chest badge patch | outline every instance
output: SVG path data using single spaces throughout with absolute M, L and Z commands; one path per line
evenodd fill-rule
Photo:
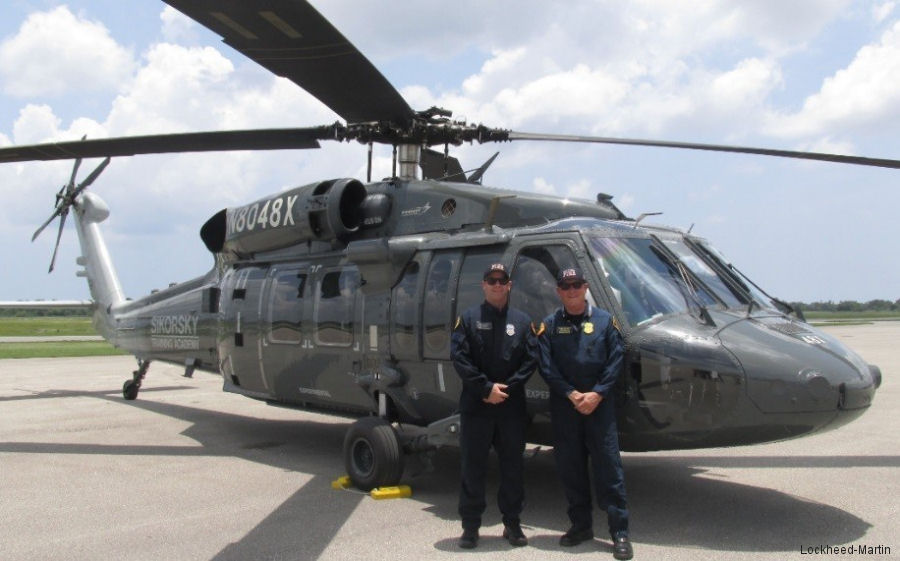
M 594 325 L 590 322 L 585 322 L 583 325 L 583 331 L 585 334 L 589 334 L 593 333 L 594 329 Z
M 512 323 L 506 325 L 506 334 L 509 336 L 514 336 L 515 334 L 515 327 Z

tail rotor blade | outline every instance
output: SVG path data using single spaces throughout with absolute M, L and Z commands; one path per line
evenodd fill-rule
M 74 189 L 75 181 L 77 173 L 83 159 L 79 157 L 75 161 L 71 175 L 69 181 L 62 192 L 64 191 L 69 192 Z M 84 135 L 81 140 L 82 141 L 86 140 L 86 135 Z
M 86 179 L 79 184 L 75 191 L 75 194 L 79 193 L 93 183 L 96 179 L 104 170 L 107 167 L 111 160 L 111 158 L 107 157 L 101 163 Z
M 77 158 L 75 161 L 69 182 L 66 185 L 61 192 L 62 193 L 69 190 L 73 189 L 75 184 L 75 179 L 82 160 L 81 158 Z
M 32 235 L 33 242 L 55 218 L 60 217 L 60 222 L 48 272 L 53 272 L 62 234 L 70 208 L 75 204 L 75 200 L 87 187 L 91 185 L 104 170 L 110 162 L 110 157 L 106 157 L 91 173 L 87 178 L 76 186 L 75 181 L 82 160 L 79 156 L 76 160 L 68 183 L 62 187 L 56 195 L 56 206 L 55 210 L 48 220 L 43 223 Z
M 36 239 L 45 228 L 60 214 L 60 210 L 58 208 L 34 233 L 32 239 L 32 243 Z
M 57 236 L 48 272 L 50 274 L 53 270 L 55 265 L 55 261 L 64 227 L 68 212 L 68 209 L 67 209 L 61 213 L 61 217 Z

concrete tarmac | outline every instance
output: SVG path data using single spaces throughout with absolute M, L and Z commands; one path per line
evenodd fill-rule
M 327 560 L 404 561 L 489 558 L 547 560 L 613 558 L 605 535 L 605 516 L 595 516 L 596 540 L 568 550 L 558 547 L 558 537 L 567 527 L 564 499 L 556 478 L 551 450 L 536 450 L 526 464 L 528 502 L 522 520 L 531 545 L 514 549 L 499 537 L 502 527 L 496 505 L 496 469 L 491 484 L 480 546 L 468 553 L 455 547 L 460 530 L 456 512 L 459 460 L 456 449 L 438 451 L 433 472 L 403 476 L 413 490 L 412 498 L 377 501 L 362 493 L 331 489 L 331 482 L 343 474 L 342 442 L 349 420 L 319 414 L 283 409 L 221 391 L 219 377 L 199 372 L 191 379 L 183 378 L 181 368 L 153 364 L 137 401 L 123 401 L 120 388 L 136 365 L 130 357 L 0 360 L 0 558 L 12 560 Z M 900 379 L 900 321 L 860 326 L 838 326 L 825 328 L 882 369 L 884 381 L 870 410 L 855 422 L 830 432 L 775 444 L 681 452 L 631 453 L 624 455 L 636 559 L 715 560 L 900 558 L 900 471 Z M 873 547 L 864 554 L 833 554 L 835 547 Z

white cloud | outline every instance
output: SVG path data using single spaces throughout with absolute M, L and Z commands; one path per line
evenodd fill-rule
M 533 181 L 532 186 L 534 192 L 541 194 L 553 195 L 556 194 L 556 187 L 552 184 L 546 181 L 546 179 L 542 177 L 536 177 Z
M 45 95 L 58 96 L 64 94 L 71 88 L 92 91 L 112 89 L 129 76 L 134 66 L 134 61 L 129 51 L 116 43 L 102 24 L 77 17 L 64 5 L 51 11 L 34 13 L 21 26 L 16 35 L 0 43 L 0 76 L 5 94 L 21 97 Z
M 18 118 L 15 122 L 13 128 L 13 136 L 18 144 L 33 144 L 57 137 L 61 121 L 53 112 L 51 107 L 45 104 L 41 105 L 29 104 L 21 110 Z
M 86 135 L 90 138 L 98 138 L 107 136 L 102 125 L 88 118 L 79 118 L 73 121 L 68 129 L 61 128 L 62 120 L 55 114 L 50 106 L 45 104 L 28 104 L 22 109 L 13 125 L 13 136 L 17 145 L 29 144 L 76 139 Z
M 876 22 L 880 23 L 887 19 L 893 12 L 895 7 L 896 3 L 892 1 L 881 3 L 872 7 L 872 15 Z
M 760 107 L 774 88 L 782 84 L 782 79 L 780 69 L 774 61 L 753 58 L 740 61 L 734 69 L 715 76 L 711 81 L 708 100 L 719 107 L 732 112 L 747 107 Z
M 825 79 L 819 91 L 806 99 L 801 110 L 793 114 L 771 116 L 769 127 L 771 133 L 786 136 L 816 135 L 838 129 L 849 130 L 861 127 L 890 127 L 900 115 L 900 73 L 900 20 L 882 35 L 878 42 L 862 47 L 849 65 Z
M 162 22 L 162 35 L 165 41 L 173 43 L 186 41 L 191 42 L 195 41 L 197 37 L 197 24 L 192 20 L 171 6 L 166 5 L 160 14 L 160 18 Z

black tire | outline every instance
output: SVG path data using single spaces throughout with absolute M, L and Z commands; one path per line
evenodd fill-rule
M 123 395 L 124 399 L 129 400 L 134 400 L 138 397 L 139 387 L 133 380 L 127 380 L 123 386 Z
M 350 479 L 357 488 L 367 491 L 377 487 L 394 486 L 399 482 L 403 471 L 404 458 L 396 430 L 383 419 L 376 417 L 367 417 L 358 420 L 352 424 L 344 439 L 344 452 L 345 466 Z

